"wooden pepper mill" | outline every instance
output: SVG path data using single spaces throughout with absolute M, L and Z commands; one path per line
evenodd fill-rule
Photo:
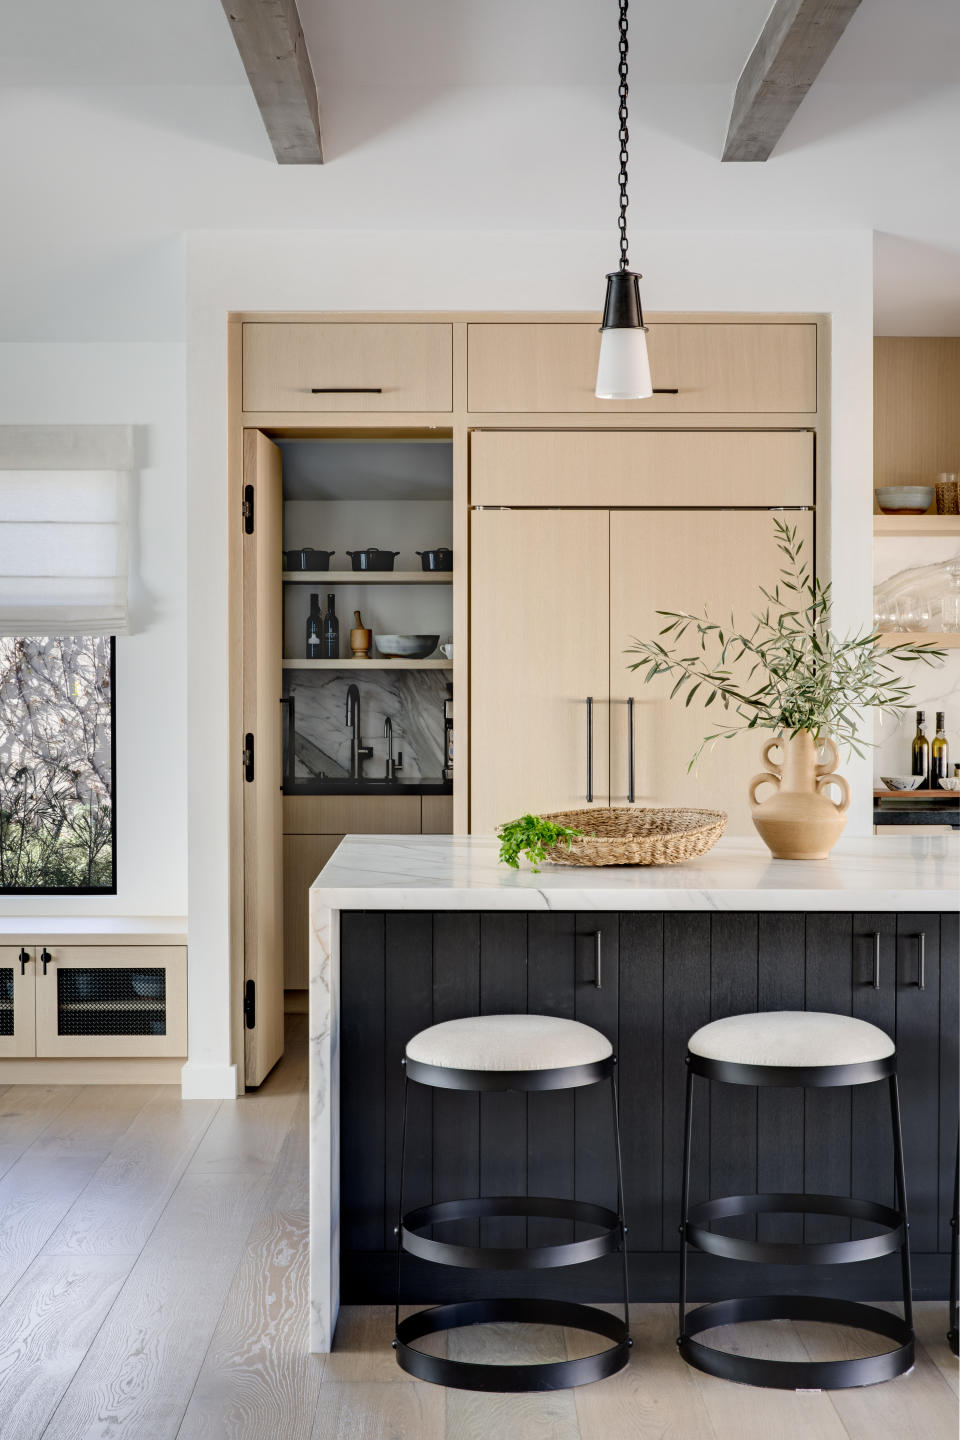
M 351 629 L 349 639 L 353 658 L 358 659 L 369 658 L 372 639 L 372 633 L 370 629 L 363 627 L 360 611 L 354 611 L 355 627 Z

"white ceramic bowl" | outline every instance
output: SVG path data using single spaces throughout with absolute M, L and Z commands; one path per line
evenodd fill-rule
M 941 778 L 939 782 L 940 788 L 950 792 L 960 792 L 960 777 L 951 777 L 949 778 Z
M 438 635 L 378 635 L 374 636 L 377 649 L 384 658 L 420 659 L 430 656 L 436 648 L 439 639 Z
M 928 510 L 933 500 L 934 494 L 934 486 L 897 486 L 895 487 L 879 487 L 875 491 L 879 507 L 883 513 L 898 514 L 922 514 Z
M 923 783 L 924 777 L 920 776 L 880 776 L 883 783 L 890 791 L 909 791 L 920 787 Z

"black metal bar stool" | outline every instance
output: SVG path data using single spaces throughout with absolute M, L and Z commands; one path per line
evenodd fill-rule
M 609 1041 L 599 1032 L 579 1022 L 555 1017 L 519 1014 L 482 1016 L 440 1023 L 417 1034 L 406 1046 L 402 1129 L 394 1349 L 401 1367 L 417 1378 L 453 1388 L 505 1392 L 552 1390 L 587 1383 L 616 1373 L 628 1363 L 630 1342 L 621 1155 L 615 1061 Z M 403 1213 L 403 1192 L 409 1083 L 468 1092 L 559 1090 L 591 1085 L 605 1080 L 610 1082 L 617 1175 L 617 1211 L 585 1201 L 530 1196 L 451 1199 Z M 622 1256 L 623 1318 L 577 1303 L 534 1298 L 465 1300 L 421 1310 L 400 1321 L 401 1258 L 404 1251 L 431 1262 L 468 1269 L 532 1270 L 581 1263 L 619 1250 Z M 425 1353 L 413 1343 L 427 1334 L 495 1321 L 510 1321 L 564 1326 L 596 1333 L 613 1343 L 596 1354 L 573 1360 L 513 1365 L 455 1361 Z M 426 1232 L 449 1221 L 506 1216 L 561 1218 L 593 1227 L 599 1233 L 563 1244 L 515 1248 L 456 1245 L 432 1238 Z
M 687 1362 L 708 1374 L 750 1385 L 786 1389 L 832 1389 L 868 1385 L 903 1374 L 915 1363 L 907 1209 L 894 1043 L 881 1029 L 854 1017 L 817 1012 L 775 1012 L 734 1016 L 702 1026 L 689 1040 L 682 1192 L 678 1350 Z M 894 1152 L 897 1208 L 837 1195 L 795 1194 L 734 1195 L 689 1205 L 694 1076 L 722 1083 L 755 1086 L 835 1087 L 888 1081 Z M 758 1296 L 710 1303 L 686 1313 L 687 1248 L 734 1260 L 773 1264 L 808 1265 L 860 1262 L 900 1251 L 904 1318 L 877 1307 L 843 1299 L 797 1295 Z M 693 1338 L 715 1327 L 767 1319 L 814 1320 L 860 1328 L 894 1341 L 897 1348 L 880 1354 L 848 1360 L 784 1362 L 728 1353 Z M 712 1221 L 772 1212 L 842 1216 L 883 1227 L 879 1234 L 827 1244 L 765 1243 L 711 1232 Z

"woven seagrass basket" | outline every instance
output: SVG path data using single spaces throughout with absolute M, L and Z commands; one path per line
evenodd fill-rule
M 583 830 L 582 836 L 572 838 L 569 847 L 563 842 L 546 849 L 546 856 L 552 863 L 574 866 L 649 865 L 674 864 L 707 853 L 722 835 L 728 820 L 727 813 L 704 809 L 651 807 L 647 808 L 593 808 L 543 814 L 540 818 L 558 824 Z

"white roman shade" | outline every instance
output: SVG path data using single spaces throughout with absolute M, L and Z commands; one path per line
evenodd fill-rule
M 128 482 L 133 463 L 133 438 L 131 426 L 0 426 L 0 636 L 110 635 L 128 633 Z

